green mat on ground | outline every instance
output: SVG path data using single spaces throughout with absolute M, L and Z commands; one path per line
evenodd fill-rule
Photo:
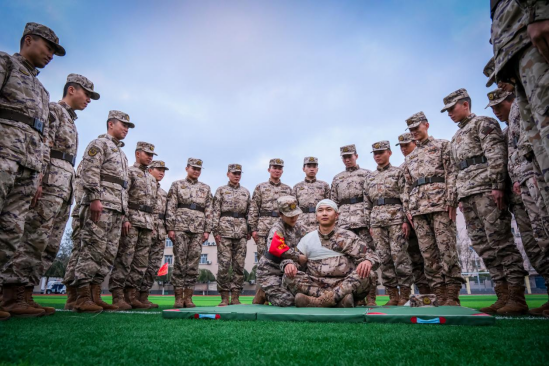
M 163 317 L 169 319 L 199 319 L 234 320 L 292 321 L 324 322 L 385 323 L 434 324 L 453 325 L 495 325 L 495 318 L 486 314 L 481 313 L 477 310 L 463 307 L 437 307 L 429 308 L 393 307 L 385 306 L 370 308 L 359 307 L 355 308 L 300 308 L 290 307 L 284 308 L 272 306 L 254 305 L 236 305 L 238 306 L 215 307 L 204 307 L 163 310 Z

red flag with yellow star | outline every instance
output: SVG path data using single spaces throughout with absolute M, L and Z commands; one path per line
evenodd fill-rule
M 285 240 L 283 236 L 277 231 L 276 231 L 271 242 L 269 249 L 269 253 L 270 253 L 279 258 L 282 254 L 290 249 L 285 243 Z

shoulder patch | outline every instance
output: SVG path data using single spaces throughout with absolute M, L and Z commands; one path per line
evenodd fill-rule
M 88 155 L 92 157 L 98 154 L 100 150 L 95 146 L 92 146 L 88 151 Z
M 30 76 L 30 73 L 23 67 L 19 69 L 20 72 L 27 76 Z
M 486 126 L 482 128 L 481 133 L 484 135 L 488 135 L 494 131 L 495 130 L 495 126 L 489 125 L 491 126 Z

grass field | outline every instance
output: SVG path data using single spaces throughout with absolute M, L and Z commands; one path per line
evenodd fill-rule
M 513 364 L 522 365 L 549 365 L 549 320 L 526 317 L 509 319 L 498 319 L 494 327 L 467 327 L 431 325 L 329 323 L 251 322 L 176 320 L 163 320 L 159 311 L 173 306 L 173 297 L 151 297 L 152 301 L 160 304 L 161 308 L 131 313 L 76 314 L 69 312 L 58 312 L 53 316 L 36 319 L 14 319 L 0 323 L 0 364 L 36 364 L 121 365 L 227 364 L 296 365 L 315 364 L 347 365 L 351 364 L 374 365 L 398 364 L 495 365 Z M 476 309 L 494 302 L 495 296 L 462 296 L 462 305 Z M 35 296 L 36 301 L 62 310 L 65 296 Z M 219 297 L 197 297 L 194 302 L 199 306 L 210 306 L 219 304 Z M 540 306 L 548 297 L 540 295 L 531 295 L 526 298 L 531 307 Z M 378 303 L 383 304 L 388 297 L 378 296 Z M 244 303 L 251 303 L 251 297 L 243 297 Z

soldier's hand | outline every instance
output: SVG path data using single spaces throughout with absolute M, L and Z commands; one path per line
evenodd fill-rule
M 284 267 L 284 274 L 290 278 L 296 277 L 295 276 L 297 272 L 297 268 L 292 262 Z
M 219 244 L 221 240 L 221 239 L 220 235 L 215 235 L 214 237 L 217 244 L 218 246 Z
M 202 242 L 204 242 L 208 240 L 209 238 L 209 233 L 205 232 L 203 235 L 203 239 Z
M 100 200 L 95 200 L 90 203 L 91 219 L 95 224 L 99 221 L 102 211 L 103 206 Z
M 410 224 L 413 228 L 413 219 L 410 213 L 406 213 L 407 218 Z
M 549 62 L 549 20 L 544 20 L 528 24 L 527 31 L 529 36 L 533 44 L 539 52 L 545 59 L 548 64 Z
M 357 268 L 357 272 L 361 279 L 368 277 L 370 273 L 372 267 L 372 263 L 368 260 L 365 260 L 359 264 Z
M 461 202 L 459 202 L 458 207 L 461 213 L 462 212 L 463 214 L 463 206 Z
M 168 235 L 169 239 L 173 242 L 175 242 L 175 232 L 173 231 L 168 231 Z
M 515 182 L 513 185 L 513 190 L 515 194 L 519 196 L 521 195 L 521 191 L 519 182 Z
M 411 230 L 409 224 L 406 222 L 402 224 L 402 230 L 405 237 L 407 239 L 409 238 Z
M 373 232 L 371 228 L 369 230 L 370 236 L 373 236 Z
M 494 201 L 495 202 L 498 209 L 501 210 L 505 209 L 504 194 L 505 193 L 501 190 L 492 190 L 491 194 Z
M 299 255 L 298 262 L 300 266 L 304 266 L 307 262 L 308 260 L 306 256 L 304 255 Z
M 130 222 L 128 221 L 126 222 L 124 222 L 122 226 L 122 236 L 126 236 L 128 235 L 130 230 L 132 226 Z
M 253 232 L 252 233 L 252 237 L 256 243 L 257 244 L 259 239 L 257 238 L 259 238 L 257 232 L 255 231 Z
M 35 207 L 38 202 L 41 198 L 42 194 L 42 186 L 40 185 L 37 190 L 31 202 L 31 208 Z
M 450 206 L 448 206 L 448 211 L 449 217 L 454 223 L 456 220 L 457 213 L 456 211 L 456 207 Z
M 251 233 L 248 233 L 246 237 L 246 239 L 248 242 L 251 238 Z

